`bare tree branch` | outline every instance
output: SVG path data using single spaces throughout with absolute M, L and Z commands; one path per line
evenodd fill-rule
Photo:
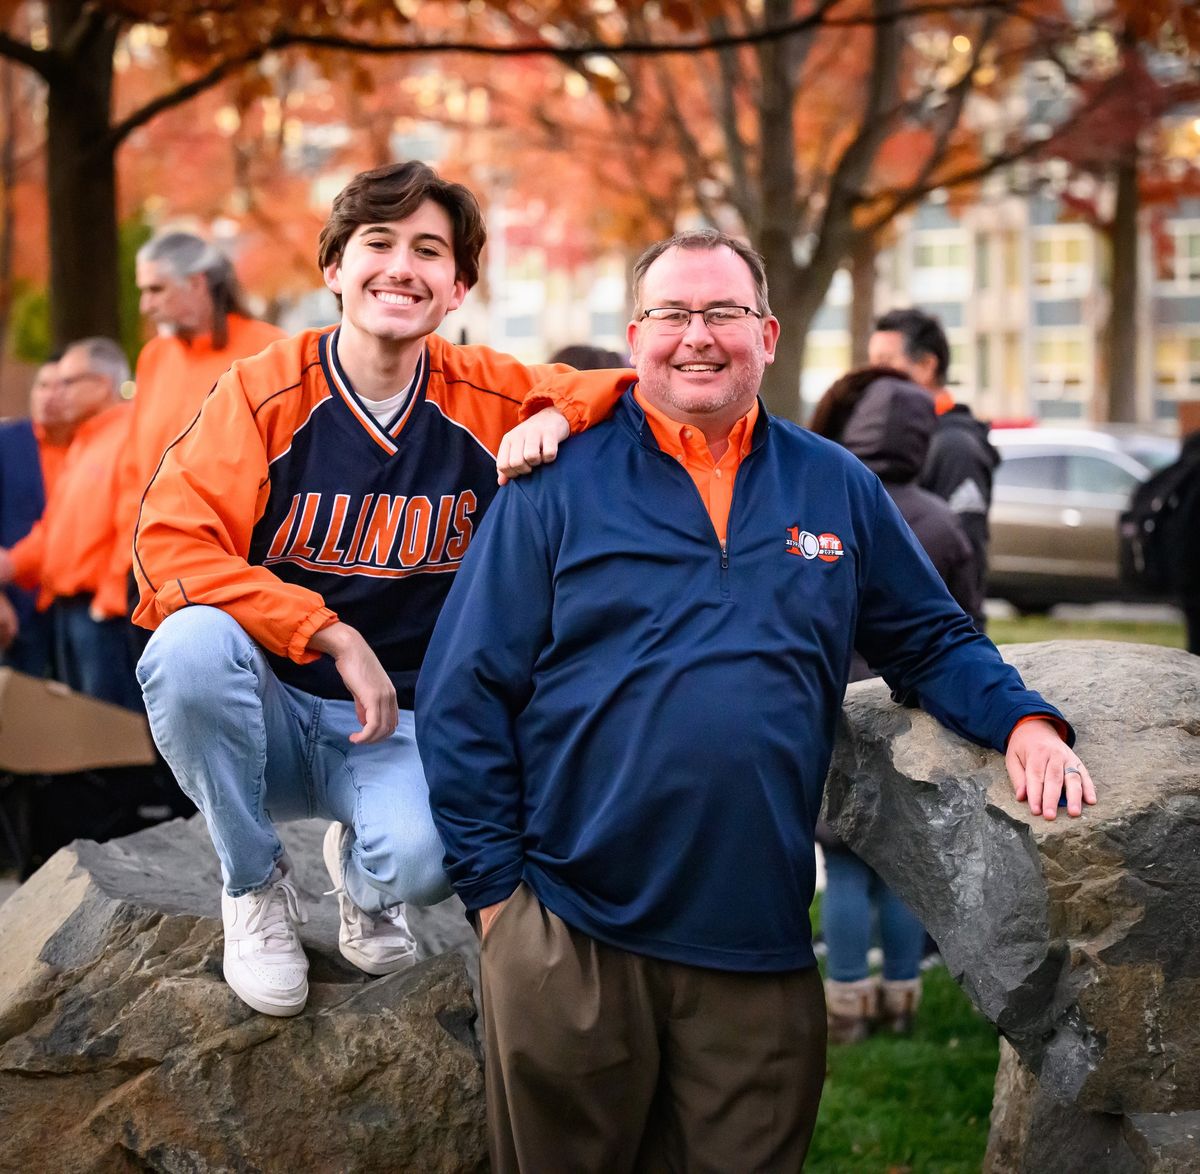
M 49 82 L 60 62 L 56 54 L 49 50 L 36 50 L 28 43 L 19 41 L 0 31 L 0 55 L 27 67 Z

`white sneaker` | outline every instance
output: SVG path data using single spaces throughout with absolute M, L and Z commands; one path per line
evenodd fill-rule
M 370 974 L 379 976 L 393 973 L 413 965 L 416 960 L 416 943 L 409 929 L 402 904 L 393 906 L 374 916 L 359 908 L 346 891 L 343 861 L 346 844 L 353 833 L 348 826 L 333 821 L 327 830 L 323 843 L 324 861 L 334 887 L 329 893 L 337 895 L 340 915 L 339 946 L 341 954 L 358 968 Z
M 224 927 L 224 976 L 227 983 L 244 1002 L 261 1013 L 276 1016 L 293 1016 L 303 1011 L 308 995 L 308 964 L 296 927 L 308 920 L 307 916 L 291 878 L 291 867 L 285 856 L 281 858 L 268 886 L 236 898 L 222 890 L 222 908 Z

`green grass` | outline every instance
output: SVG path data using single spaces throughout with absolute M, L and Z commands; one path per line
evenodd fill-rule
M 856 1045 L 830 1048 L 826 1083 L 806 1174 L 977 1174 L 985 1153 L 998 1051 L 998 1033 L 976 1010 L 942 967 L 924 975 L 924 998 L 913 1035 L 906 1039 L 878 1036 Z M 998 644 L 1063 639 L 1109 639 L 1185 647 L 1183 624 L 1028 617 L 989 620 L 988 635 Z M 820 894 L 810 911 L 815 934 L 820 918 Z
M 1013 619 L 988 619 L 987 634 L 997 644 L 1034 642 L 1061 639 L 1099 639 L 1163 645 L 1182 648 L 1187 646 L 1183 623 L 1082 620 L 1067 620 L 1046 616 L 1027 616 Z
M 905 1038 L 877 1035 L 859 1044 L 829 1047 L 827 1075 L 806 1174 L 978 1174 L 985 1153 L 998 1053 L 998 1037 L 994 1028 L 979 1014 L 943 967 L 935 967 L 923 975 L 923 1000 L 912 1036 Z M 817 894 L 810 911 L 815 934 L 820 921 L 821 893 Z
M 978 1174 L 986 1147 L 998 1049 L 997 1032 L 971 1005 L 943 967 L 925 973 L 923 1003 L 911 1038 L 876 1036 L 860 1044 L 830 1048 L 826 1084 L 805 1174 Z

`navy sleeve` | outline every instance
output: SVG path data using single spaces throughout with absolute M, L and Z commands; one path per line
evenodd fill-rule
M 991 640 L 977 632 L 971 620 L 955 602 L 887 494 L 877 484 L 870 552 L 865 568 L 855 646 L 874 670 L 883 676 L 897 698 L 914 694 L 922 707 L 950 730 L 972 741 L 1003 752 L 1012 727 L 1024 716 L 1049 715 L 1061 719 L 1069 732 L 1068 744 L 1074 744 L 1074 732 L 1061 713 L 1035 691 L 1027 689 L 1016 670 L 1004 662 Z
M 534 664 L 550 638 L 552 564 L 544 527 L 520 483 L 511 483 L 498 493 L 464 559 L 435 628 L 418 680 L 415 713 L 419 749 L 428 781 L 433 818 L 445 848 L 445 867 L 450 881 L 468 909 L 478 909 L 509 897 L 520 882 L 523 870 L 522 827 L 522 782 L 514 729 L 515 720 L 532 694 Z

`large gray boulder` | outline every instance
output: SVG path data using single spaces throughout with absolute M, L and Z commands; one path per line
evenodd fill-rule
M 292 1020 L 262 1016 L 241 1003 L 222 981 L 219 871 L 203 823 L 174 822 L 104 845 L 82 840 L 59 852 L 0 909 L 0 1170 L 153 1171 L 469 1171 L 486 1169 L 483 1094 L 470 979 L 475 943 L 456 900 L 413 915 L 413 924 L 425 961 L 404 973 L 373 981 L 342 960 L 336 949 L 337 913 L 319 853 L 323 823 L 288 825 L 283 831 L 311 917 L 302 932 L 311 964 L 309 1005 Z
M 1195 1115 L 1200 1106 L 1200 690 L 1200 659 L 1178 650 L 1118 643 L 1069 641 L 1006 647 L 1003 655 L 1075 724 L 1078 749 L 1100 791 L 1100 803 L 1077 820 L 1033 818 L 1014 798 L 1001 758 L 950 734 L 924 713 L 895 706 L 881 681 L 865 682 L 850 689 L 828 784 L 828 814 L 840 834 L 917 912 L 938 942 L 948 968 L 1012 1046 L 999 1071 L 989 1169 L 1044 1171 L 1044 1158 L 1069 1134 L 1074 1152 L 1097 1153 L 1098 1169 L 1176 1170 L 1169 1156 L 1192 1146 L 1192 1169 L 1200 1168 Z

